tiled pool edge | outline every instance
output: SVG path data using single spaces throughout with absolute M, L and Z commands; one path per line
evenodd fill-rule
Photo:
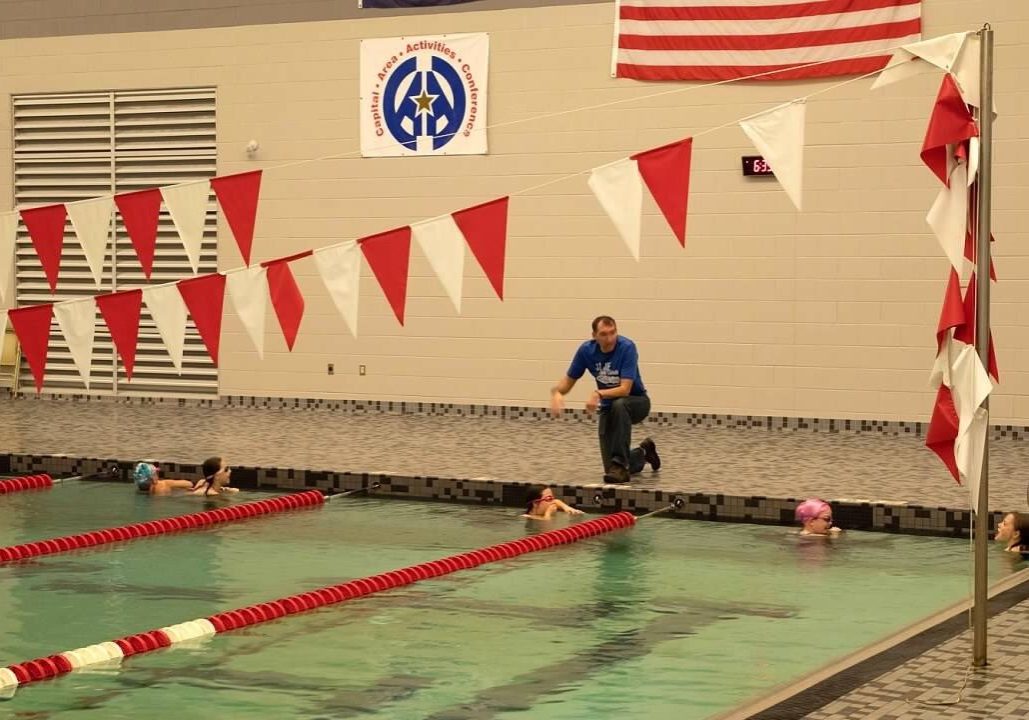
M 966 599 L 911 625 L 895 634 L 797 680 L 725 712 L 716 715 L 710 720 L 776 720 L 805 718 L 853 691 L 865 686 L 910 661 L 968 631 L 968 612 L 972 602 Z M 999 581 L 992 587 L 986 615 L 990 619 L 1029 599 L 1029 568 Z
M 526 490 L 533 483 L 489 478 L 458 478 L 396 475 L 386 472 L 350 472 L 304 469 L 237 466 L 233 468 L 233 484 L 242 488 L 291 491 L 315 488 L 331 493 L 379 486 L 369 493 L 375 496 L 408 499 L 497 505 L 523 507 Z M 640 514 L 668 507 L 677 497 L 685 503 L 681 509 L 669 511 L 665 516 L 686 519 L 776 525 L 793 525 L 793 511 L 800 499 L 667 490 L 597 484 L 552 485 L 556 496 L 589 512 L 609 512 L 627 510 Z M 861 500 L 827 498 L 832 505 L 836 524 L 844 529 L 968 538 L 971 515 L 969 509 L 938 507 Z M 87 458 L 53 455 L 0 454 L 0 473 L 23 474 L 46 472 L 56 477 L 96 473 L 116 464 L 124 481 L 135 460 L 125 461 L 114 458 Z M 161 463 L 162 474 L 169 477 L 199 477 L 199 467 L 193 464 Z M 992 532 L 1004 515 L 994 511 L 989 519 Z
M 0 390 L 0 397 L 20 402 L 55 402 L 60 403 L 157 406 L 336 412 L 351 415 L 372 415 L 376 414 L 481 417 L 514 420 L 595 423 L 597 418 L 580 409 L 567 409 L 558 420 L 550 418 L 548 409 L 541 406 L 516 406 L 417 401 L 401 401 L 345 398 L 341 399 L 228 395 L 206 398 L 187 398 L 140 396 L 111 396 L 76 393 L 14 394 L 6 390 Z M 644 423 L 651 426 L 680 426 L 735 429 L 763 429 L 771 431 L 804 431 L 822 433 L 866 433 L 896 436 L 906 435 L 923 438 L 928 427 L 928 421 L 834 418 L 653 411 Z M 1029 440 L 1029 426 L 1013 425 L 991 425 L 991 439 Z

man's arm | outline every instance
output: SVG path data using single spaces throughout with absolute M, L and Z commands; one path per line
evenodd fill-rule
M 568 393 L 574 386 L 577 380 L 565 374 L 551 389 L 550 412 L 553 417 L 559 417 L 564 408 L 564 395 Z

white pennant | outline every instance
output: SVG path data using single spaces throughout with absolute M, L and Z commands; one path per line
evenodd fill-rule
M 67 343 L 77 369 L 84 382 L 87 389 L 89 388 L 94 344 L 96 307 L 93 297 L 84 300 L 56 303 L 52 307 L 58 324 Z
M 981 405 L 992 391 L 993 385 L 985 368 L 974 346 L 966 345 L 960 352 L 952 367 L 953 386 L 951 388 L 955 409 L 959 419 L 958 433 L 955 442 L 955 460 L 963 480 L 967 480 L 970 487 L 974 483 L 977 488 L 973 498 L 977 497 L 978 482 L 980 474 L 985 436 L 985 411 L 980 418 Z
M 176 284 L 143 288 L 142 295 L 175 368 L 181 375 L 184 350 L 187 316 L 187 308 Z
M 769 165 L 778 181 L 797 209 L 801 210 L 802 198 L 803 160 L 805 129 L 805 105 L 803 101 L 793 101 L 739 122 L 740 126 Z
M 905 45 L 894 52 L 887 65 L 878 75 L 871 88 L 876 89 L 917 75 L 934 66 L 945 71 L 950 71 L 967 37 L 975 33 L 953 33 Z
M 465 238 L 450 214 L 439 218 L 410 225 L 412 234 L 441 282 L 456 311 L 460 313 L 461 307 L 465 254 Z
M 941 188 L 935 201 L 926 217 L 927 222 L 934 232 L 945 254 L 960 277 L 965 278 L 964 268 L 965 264 L 964 252 L 967 224 L 968 205 L 967 166 L 960 162 L 954 169 L 950 177 L 950 186 Z
M 343 245 L 313 250 L 313 257 L 322 280 L 352 335 L 357 338 L 357 327 L 359 292 L 361 265 L 361 252 L 356 242 L 351 242 Z
M 14 273 L 16 238 L 18 219 L 18 213 L 0 214 L 0 305 L 8 302 L 11 283 Z
M 640 249 L 643 185 L 637 162 L 630 157 L 605 166 L 593 169 L 588 180 L 588 185 L 615 226 L 634 259 L 638 261 L 640 257 Z
M 258 265 L 226 274 L 226 286 L 237 313 L 260 358 L 264 358 L 264 349 L 266 310 L 269 293 L 267 282 L 267 268 Z
M 8 309 L 0 308 L 0 351 L 1 353 L 6 340 L 6 328 L 8 320 Z
M 200 252 L 205 224 L 209 193 L 209 184 L 204 182 L 183 185 L 160 187 L 164 202 L 170 213 L 184 247 L 194 274 L 198 273 Z
M 101 197 L 94 199 L 80 202 L 66 203 L 66 208 L 94 279 L 97 289 L 101 289 L 102 281 L 103 265 L 110 242 L 111 218 L 114 207 L 113 197 Z

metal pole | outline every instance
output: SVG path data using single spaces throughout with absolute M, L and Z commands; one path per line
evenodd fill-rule
M 978 176 L 976 278 L 976 349 L 983 364 L 988 367 L 990 332 L 991 180 L 992 162 L 993 54 L 994 40 L 992 28 L 987 23 L 980 32 L 980 106 L 979 113 L 980 157 Z M 983 460 L 975 515 L 973 637 L 973 666 L 980 667 L 987 665 L 987 614 L 989 493 L 988 488 L 989 430 L 987 430 L 983 452 Z M 986 422 L 989 429 L 989 397 L 981 404 L 986 413 Z

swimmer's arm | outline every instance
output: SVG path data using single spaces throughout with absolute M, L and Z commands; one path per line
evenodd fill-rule
M 173 479 L 169 479 L 165 481 L 169 483 L 171 488 L 178 489 L 193 489 L 194 485 L 192 481 L 187 480 Z
M 224 486 L 220 489 L 220 492 L 225 493 L 238 493 L 239 489 L 234 487 Z
M 555 499 L 553 504 L 560 510 L 566 513 L 573 515 L 580 515 L 584 512 L 568 505 L 561 500 Z

